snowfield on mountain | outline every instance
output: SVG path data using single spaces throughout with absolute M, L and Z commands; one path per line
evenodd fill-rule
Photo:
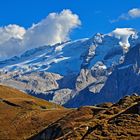
M 0 61 L 0 81 L 2 84 L 11 86 L 35 96 L 39 97 L 58 104 L 63 105 L 67 107 L 78 107 L 84 105 L 91 105 L 108 101 L 109 102 L 115 102 L 126 95 L 129 95 L 135 92 L 140 93 L 140 71 L 139 73 L 140 65 L 140 44 L 140 33 L 134 29 L 128 28 L 119 28 L 107 34 L 103 34 L 97 33 L 91 38 L 80 39 L 73 41 L 69 41 L 50 46 L 41 46 L 27 51 L 20 56 L 16 56 L 10 59 Z

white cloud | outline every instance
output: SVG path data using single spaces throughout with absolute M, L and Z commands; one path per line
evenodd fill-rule
M 70 32 L 75 28 L 77 28 L 81 23 L 80 19 L 79 19 L 78 15 L 74 14 L 69 10 L 63 10 L 62 12 L 58 13 L 52 13 L 50 14 L 44 19 L 38 23 L 37 24 L 33 24 L 33 26 L 26 30 L 24 28 L 17 25 L 10 25 L 3 27 L 0 28 L 0 35 L 1 33 L 0 40 L 0 50 L 1 48 L 0 55 L 0 59 L 3 59 L 11 57 L 19 54 L 26 50 L 44 45 L 52 45 L 58 43 L 60 43 L 69 39 Z
M 116 28 L 115 30 L 110 33 L 109 34 L 109 35 L 114 36 L 120 40 L 119 44 L 120 42 L 120 44 L 124 49 L 125 50 L 127 51 L 130 46 L 129 41 L 128 40 L 131 35 L 135 35 L 137 33 L 134 29 L 130 28 Z
M 121 20 L 128 20 L 138 18 L 140 18 L 140 8 L 134 8 L 130 10 L 126 13 L 121 14 L 117 19 L 113 20 L 111 20 L 112 24 L 114 22 L 117 22 Z
M 8 39 L 10 40 L 3 42 L 5 43 L 0 44 L 0 60 L 6 59 L 17 55 L 23 52 L 24 50 L 22 43 L 22 40 L 17 39 L 13 38 Z
M 24 35 L 26 31 L 24 28 L 17 25 L 7 25 L 9 26 L 1 27 L 0 28 L 0 59 L 5 59 L 16 55 L 22 51 L 23 50 L 22 41 L 24 37 Z
M 40 22 L 36 24 L 35 23 L 32 27 L 28 29 L 25 35 L 25 46 L 36 47 L 40 45 L 49 44 L 53 45 L 54 44 L 59 43 L 63 41 L 65 41 L 69 39 L 69 34 L 71 31 L 73 29 L 79 26 L 81 23 L 78 16 L 75 14 L 74 14 L 69 10 L 63 10 L 60 14 L 56 13 L 52 13 L 47 16 L 46 19 L 44 19 Z
M 24 28 L 17 25 L 7 25 L 9 26 L 1 27 L 0 28 L 0 44 L 1 44 L 7 41 L 11 38 L 19 39 L 23 39 L 23 37 L 26 31 Z
M 128 11 L 128 15 L 132 18 L 140 18 L 140 8 L 134 8 Z

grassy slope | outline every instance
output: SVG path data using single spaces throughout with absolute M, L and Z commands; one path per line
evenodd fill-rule
M 3 140 L 10 139 L 14 139 L 19 140 L 26 139 L 31 136 L 34 135 L 39 132 L 46 127 L 51 123 L 59 119 L 67 114 L 71 110 L 68 110 L 62 107 L 46 101 L 41 99 L 36 98 L 21 92 L 15 89 L 0 85 L 0 139 L 5 139 Z

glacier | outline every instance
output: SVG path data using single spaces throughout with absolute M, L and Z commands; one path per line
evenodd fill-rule
M 87 38 L 71 41 L 71 40 L 53 45 L 46 45 L 42 46 L 26 51 L 22 55 L 13 57 L 9 59 L 0 61 L 0 83 L 14 87 L 27 93 L 47 100 L 68 107 L 78 107 L 84 105 L 91 105 L 108 101 L 115 102 L 121 97 L 132 93 L 129 91 L 135 91 L 132 86 L 131 90 L 125 91 L 126 92 L 119 90 L 124 87 L 120 87 L 118 91 L 118 86 L 114 82 L 118 82 L 117 79 L 122 78 L 122 81 L 125 80 L 125 75 L 123 78 L 114 76 L 115 72 L 119 73 L 126 70 L 131 73 L 131 72 L 136 74 L 136 80 L 139 85 L 139 73 L 132 68 L 139 69 L 139 65 L 134 61 L 132 61 L 135 57 L 136 52 L 132 55 L 128 57 L 129 53 L 134 52 L 133 48 L 138 48 L 136 47 L 140 42 L 140 33 L 134 29 L 128 28 L 120 29 L 118 28 L 110 33 L 106 34 L 97 33 L 92 38 Z M 131 59 L 132 63 L 128 63 L 126 59 Z M 125 87 L 128 83 L 122 84 Z M 137 59 L 140 59 L 137 53 Z M 138 91 L 138 89 L 134 87 Z

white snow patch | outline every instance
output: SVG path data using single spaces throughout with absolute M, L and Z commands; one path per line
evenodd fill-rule
M 108 35 L 113 36 L 114 36 L 119 39 L 120 39 L 120 43 L 119 41 L 120 47 L 121 45 L 126 52 L 129 48 L 130 46 L 130 45 L 128 40 L 131 35 L 135 35 L 136 33 L 136 31 L 134 29 L 130 28 L 116 28 L 115 30 L 108 34 Z

